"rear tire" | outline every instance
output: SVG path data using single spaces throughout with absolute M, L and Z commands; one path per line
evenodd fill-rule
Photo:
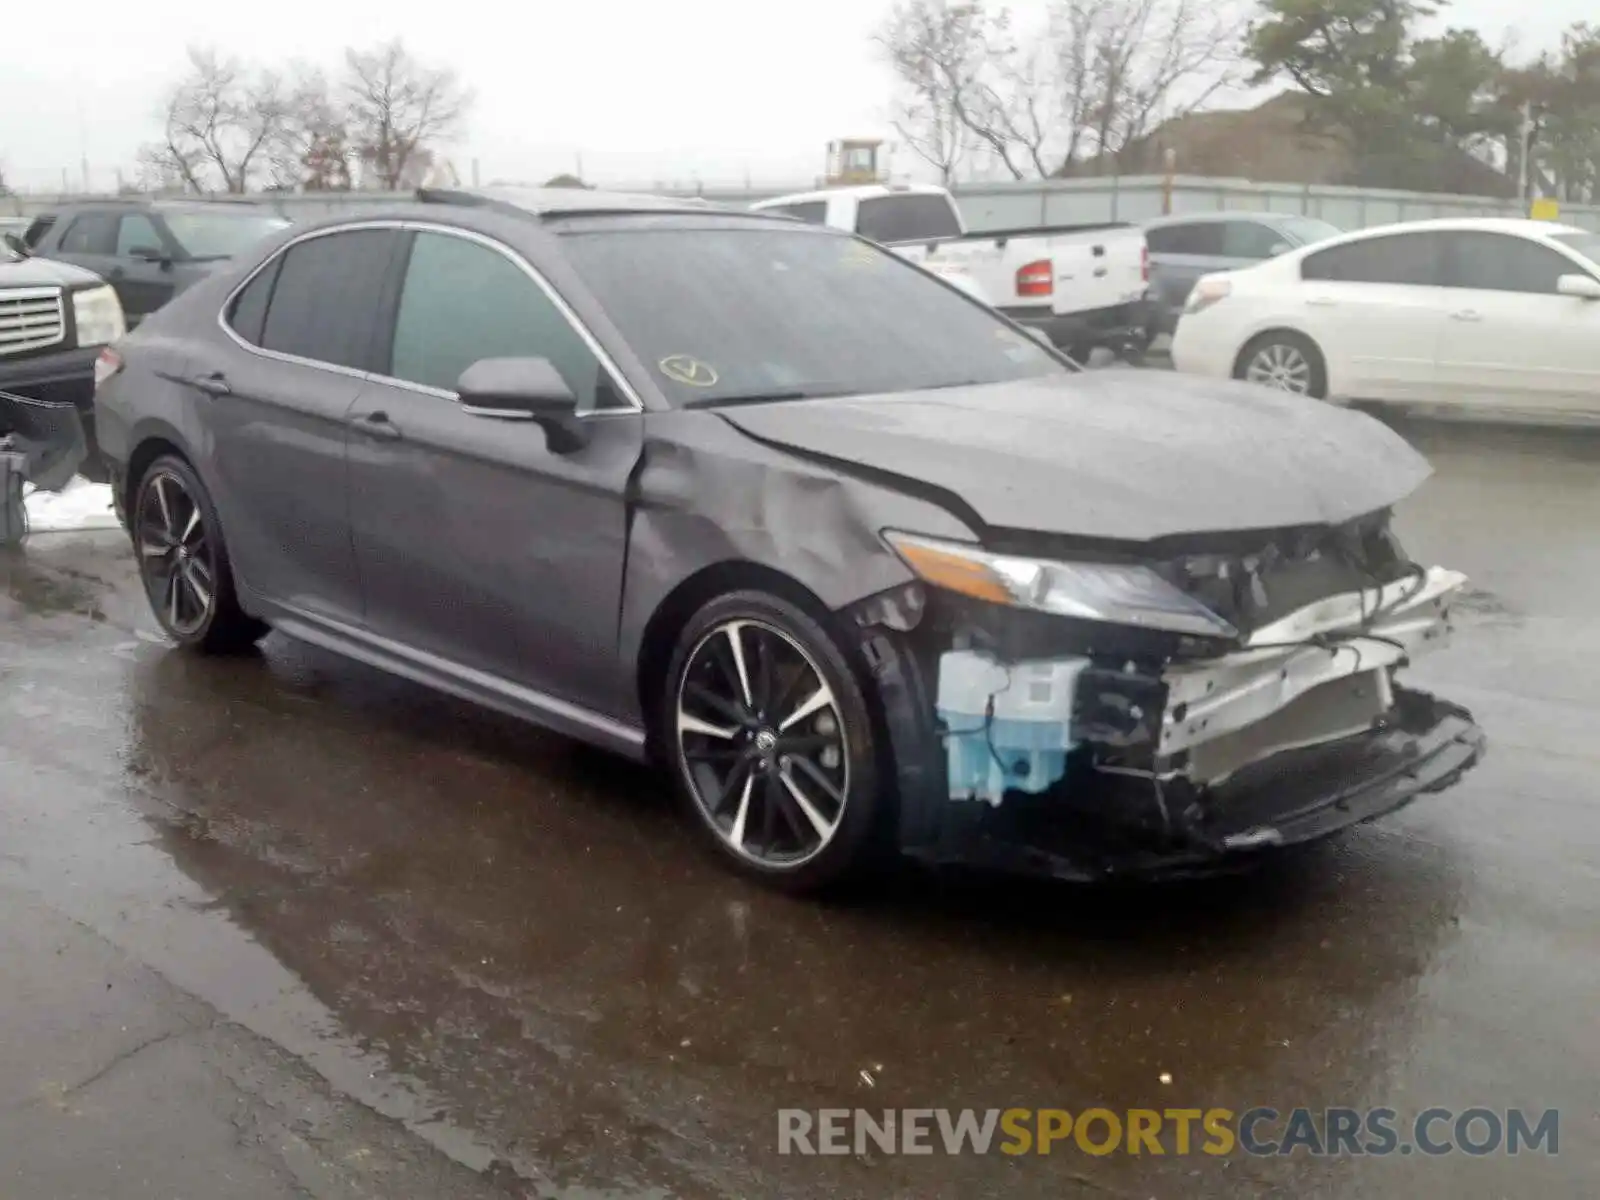
M 877 740 L 869 706 L 856 670 L 820 620 L 790 600 L 751 589 L 728 594 L 706 603 L 684 627 L 667 672 L 657 727 L 679 789 L 695 823 L 717 851 L 743 874 L 785 891 L 810 894 L 835 889 L 861 877 L 877 858 L 876 836 L 888 803 L 880 793 Z
M 139 480 L 128 519 L 141 579 L 153 611 L 164 631 L 184 648 L 199 653 L 230 653 L 249 649 L 268 631 L 266 624 L 248 615 L 239 607 L 229 555 L 217 515 L 208 493 L 189 463 L 173 454 L 153 460 Z
M 1309 338 L 1293 331 L 1275 330 L 1257 336 L 1244 346 L 1235 362 L 1234 378 L 1313 399 L 1326 399 L 1328 390 L 1325 359 L 1316 344 Z

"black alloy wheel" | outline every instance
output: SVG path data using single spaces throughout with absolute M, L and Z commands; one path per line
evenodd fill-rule
M 749 592 L 710 605 L 687 633 L 676 659 L 667 717 L 679 775 L 697 816 L 719 844 L 746 871 L 805 891 L 828 885 L 858 865 L 877 802 L 872 727 L 857 679 L 831 639 L 806 613 L 776 598 Z

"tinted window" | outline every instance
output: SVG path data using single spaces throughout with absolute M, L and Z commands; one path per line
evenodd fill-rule
M 1288 238 L 1272 227 L 1253 221 L 1222 221 L 1222 254 L 1227 257 L 1256 260 L 1272 257 L 1275 248 L 1280 253 L 1289 246 Z
M 273 286 L 285 256 L 279 255 L 259 272 L 236 297 L 228 313 L 229 324 L 240 337 L 253 344 L 260 345 Z
M 498 251 L 465 238 L 424 232 L 415 236 L 401 294 L 387 374 L 396 378 L 453 392 L 463 370 L 481 359 L 499 357 L 544 357 L 554 365 L 577 397 L 580 412 L 594 409 L 601 370 L 598 358 L 560 309 L 522 268 Z M 608 387 L 600 407 L 616 403 Z
M 267 312 L 261 344 L 265 348 L 321 362 L 363 369 L 369 366 L 373 324 L 391 254 L 399 235 L 388 229 L 369 229 L 323 235 L 295 244 L 284 253 Z
M 1460 288 L 1543 294 L 1556 294 L 1556 280 L 1562 275 L 1577 272 L 1580 268 L 1568 258 L 1547 247 L 1514 236 L 1476 232 L 1450 235 L 1450 267 L 1447 279 L 1448 286 Z
M 124 214 L 120 219 L 115 252 L 118 257 L 129 257 L 134 249 L 163 251 L 164 243 L 153 222 L 144 213 Z
M 35 247 L 54 225 L 56 219 L 53 214 L 46 214 L 35 218 L 23 234 L 23 242 L 30 248 Z
M 1147 231 L 1147 243 L 1152 252 L 1182 255 L 1219 256 L 1222 252 L 1222 231 L 1220 222 L 1194 222 L 1196 223 L 1170 225 Z
M 960 236 L 961 228 L 951 202 L 945 195 L 934 193 L 907 193 L 869 199 L 859 202 L 856 232 L 874 241 L 889 243 L 929 240 Z
M 112 214 L 91 213 L 78 216 L 72 220 L 62 236 L 60 248 L 62 253 L 112 255 L 115 249 L 117 230 L 117 217 Z
M 864 241 L 803 227 L 752 223 L 717 228 L 637 230 L 567 235 L 567 250 L 585 283 L 666 393 L 680 403 L 774 394 L 789 398 L 823 395 L 886 393 L 1070 374 L 1070 368 L 980 305 L 893 255 Z
M 809 223 L 822 225 L 826 223 L 826 214 L 827 206 L 825 201 L 817 201 L 783 206 L 770 210 L 803 220 Z
M 1439 283 L 1441 275 L 1442 234 L 1418 233 L 1377 236 L 1348 243 L 1310 254 L 1301 263 L 1302 278 L 1309 280 L 1376 283 L 1433 286 Z

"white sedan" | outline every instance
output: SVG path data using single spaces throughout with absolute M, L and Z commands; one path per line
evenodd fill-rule
M 1508 219 L 1446 219 L 1373 228 L 1317 243 L 1243 270 L 1205 277 L 1196 284 L 1173 338 L 1172 357 L 1179 372 L 1243 379 L 1318 398 L 1406 402 L 1540 413 L 1600 416 L 1600 234 L 1549 222 Z

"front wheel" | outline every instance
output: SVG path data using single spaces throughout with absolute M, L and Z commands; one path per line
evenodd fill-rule
M 140 577 L 155 616 L 166 633 L 185 648 L 206 653 L 237 651 L 252 645 L 266 632 L 267 626 L 242 611 L 238 604 L 228 553 L 214 507 L 193 468 L 183 459 L 169 455 L 152 462 L 139 481 L 129 519 Z
M 1289 331 L 1272 331 L 1253 339 L 1241 352 L 1235 364 L 1235 378 L 1293 394 L 1321 400 L 1327 396 L 1327 377 L 1324 359 L 1316 345 L 1303 335 Z
M 788 600 L 764 592 L 743 591 L 708 602 L 684 630 L 669 670 L 661 724 L 679 786 L 697 823 L 720 852 L 746 874 L 793 892 L 817 892 L 861 873 L 872 857 L 873 834 L 882 812 L 873 724 L 858 676 L 830 633 L 808 612 Z

